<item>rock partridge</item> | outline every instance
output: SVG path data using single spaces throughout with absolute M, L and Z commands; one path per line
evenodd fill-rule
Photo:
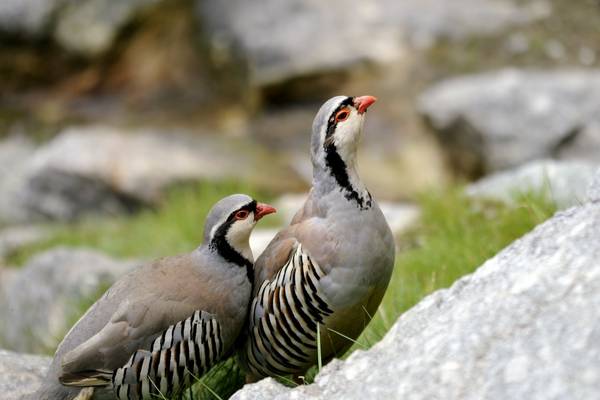
M 244 324 L 251 293 L 253 275 L 253 257 L 249 245 L 249 236 L 257 221 L 266 215 L 275 212 L 274 208 L 266 204 L 258 203 L 249 196 L 238 194 L 224 198 L 214 205 L 206 219 L 203 244 L 191 253 L 163 258 L 135 269 L 118 280 L 85 314 L 68 333 L 58 348 L 46 379 L 39 390 L 29 398 L 39 400 L 96 399 L 151 399 L 168 397 L 179 392 L 230 352 Z
M 378 307 L 388 285 L 394 265 L 395 247 L 391 231 L 379 207 L 359 177 L 356 167 L 356 155 L 367 108 L 377 100 L 371 96 L 352 97 L 340 96 L 331 99 L 322 105 L 313 122 L 311 142 L 311 157 L 313 168 L 312 188 L 304 205 L 295 215 L 289 226 L 279 232 L 256 261 L 253 294 L 246 331 L 245 343 L 238 353 L 244 367 L 248 370 L 247 381 L 253 381 L 266 376 L 300 376 L 309 368 L 317 363 L 319 349 L 324 362 L 343 354 L 363 330 Z

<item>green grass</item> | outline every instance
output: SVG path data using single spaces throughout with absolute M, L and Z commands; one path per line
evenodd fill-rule
M 381 339 L 400 315 L 427 295 L 438 289 L 448 287 L 458 278 L 473 271 L 487 259 L 549 217 L 555 212 L 555 206 L 540 195 L 521 195 L 512 207 L 498 203 L 469 200 L 458 189 L 447 192 L 423 195 L 417 200 L 423 210 L 419 225 L 399 239 L 399 250 L 390 286 L 376 315 L 351 350 L 368 348 Z M 161 207 L 126 218 L 88 220 L 74 225 L 60 226 L 51 240 L 26 249 L 15 255 L 16 260 L 22 262 L 35 252 L 57 245 L 84 246 L 96 248 L 118 257 L 150 258 L 187 251 L 197 246 L 201 239 L 204 218 L 209 208 L 220 198 L 233 192 L 245 192 L 263 201 L 268 201 L 270 196 L 236 183 L 227 183 L 216 185 L 203 184 L 197 187 L 187 187 L 174 190 L 165 200 Z M 227 399 L 244 383 L 244 377 L 232 358 L 215 368 L 190 390 L 177 398 L 188 400 Z M 311 382 L 317 369 L 317 366 L 307 373 L 306 382 Z M 276 223 L 272 217 L 269 224 Z
M 23 248 L 11 255 L 8 265 L 22 265 L 33 254 L 58 245 L 95 248 L 115 257 L 149 259 L 191 251 L 201 243 L 205 217 L 212 206 L 223 197 L 235 193 L 245 193 L 260 201 L 268 201 L 273 195 L 236 182 L 224 182 L 222 183 L 203 183 L 198 185 L 178 187 L 169 192 L 158 208 L 146 210 L 132 216 L 111 218 L 103 217 L 90 218 L 76 224 L 60 225 L 54 228 L 52 237 L 48 240 Z M 277 215 L 263 219 L 260 223 L 261 228 L 277 224 Z

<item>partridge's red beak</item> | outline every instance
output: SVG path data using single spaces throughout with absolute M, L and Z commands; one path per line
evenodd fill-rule
M 260 220 L 263 216 L 277 212 L 275 208 L 267 204 L 263 203 L 258 203 L 256 206 L 255 216 L 254 218 L 256 221 Z
M 373 96 L 367 95 L 363 96 L 357 97 L 354 98 L 354 105 L 356 109 L 357 109 L 359 114 L 362 114 L 367 111 L 368 107 L 369 107 L 378 100 L 377 99 L 377 98 Z

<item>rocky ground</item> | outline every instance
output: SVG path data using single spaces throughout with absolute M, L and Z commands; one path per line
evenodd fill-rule
M 523 207 L 520 198 L 540 195 L 563 211 L 449 288 L 431 295 L 398 319 L 380 344 L 325 367 L 313 384 L 290 390 L 269 379 L 236 393 L 235 399 L 308 398 L 597 398 L 598 371 L 596 269 L 600 152 L 600 6 L 590 0 L 454 0 L 359 1 L 261 0 L 122 0 L 8 0 L 0 3 L 0 349 L 0 386 L 0 398 L 14 399 L 34 386 L 48 359 L 13 352 L 49 354 L 78 315 L 123 272 L 150 257 L 190 248 L 199 236 L 187 207 L 205 207 L 222 189 L 222 182 L 236 182 L 231 188 L 259 193 L 275 202 L 281 217 L 277 224 L 257 229 L 250 245 L 258 254 L 300 205 L 311 179 L 308 146 L 310 123 L 321 101 L 335 94 L 374 94 L 380 99 L 368 117 L 359 159 L 361 174 L 386 214 L 400 251 L 419 247 L 423 195 L 465 184 L 465 194 L 483 203 L 506 203 L 508 207 Z M 200 187 L 202 201 L 173 200 L 172 193 L 183 187 Z M 114 239 L 144 242 L 130 251 Z M 428 294 L 440 284 L 424 283 Z

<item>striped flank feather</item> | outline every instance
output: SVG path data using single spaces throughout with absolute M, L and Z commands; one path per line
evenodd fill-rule
M 155 339 L 151 347 L 151 351 L 139 350 L 134 353 L 125 366 L 115 370 L 112 376 L 112 384 L 115 395 L 120 400 L 156 399 L 159 394 L 166 396 L 172 396 L 185 387 L 190 385 L 193 380 L 192 375 L 198 377 L 204 374 L 220 359 L 223 352 L 223 344 L 220 325 L 211 315 L 197 310 L 190 318 L 171 326 Z
M 302 249 L 299 244 L 285 265 L 272 280 L 263 282 L 251 305 L 250 313 L 249 340 L 245 350 L 248 366 L 253 373 L 259 376 L 289 375 L 315 363 L 317 348 L 317 323 L 324 323 L 324 318 L 333 313 L 319 291 L 319 280 L 325 275 L 320 268 Z

